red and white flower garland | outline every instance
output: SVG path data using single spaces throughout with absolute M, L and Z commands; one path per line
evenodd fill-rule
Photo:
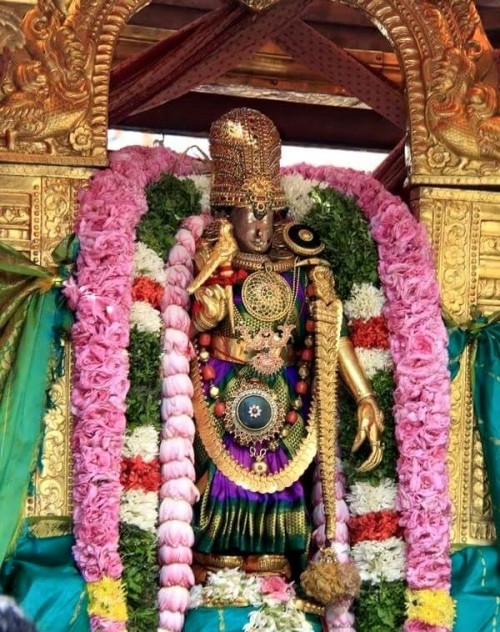
M 382 580 L 389 582 L 405 579 L 405 547 L 399 522 L 399 515 L 396 510 L 396 482 L 389 479 L 384 479 L 377 485 L 361 482 L 354 483 L 348 495 L 348 501 L 351 514 L 349 525 L 351 544 L 351 553 L 360 573 L 362 581 L 367 581 L 375 585 Z M 372 378 L 379 370 L 393 370 L 392 358 L 389 351 L 389 338 L 383 314 L 385 299 L 382 291 L 369 284 L 365 283 L 353 286 L 350 297 L 345 304 L 345 311 L 348 321 L 350 334 L 358 357 L 367 375 Z
M 417 222 L 405 205 L 370 177 L 353 170 L 301 165 L 283 170 L 286 175 L 299 174 L 305 178 L 322 181 L 344 194 L 354 197 L 370 224 L 371 233 L 377 243 L 379 256 L 379 274 L 386 300 L 384 311 L 389 332 L 391 353 L 394 360 L 396 385 L 394 412 L 399 453 L 397 509 L 400 513 L 400 524 L 404 531 L 407 558 L 406 579 L 409 586 L 407 597 L 408 617 L 405 627 L 406 632 L 441 632 L 451 629 L 454 615 L 453 602 L 449 594 L 451 573 L 450 550 L 450 529 L 451 511 L 446 464 L 450 418 L 450 379 L 447 367 L 447 335 L 442 320 L 438 285 L 435 276 L 431 249 L 423 226 Z
M 120 487 L 120 456 L 123 446 L 125 393 L 128 387 L 127 374 L 128 315 L 130 311 L 133 229 L 146 209 L 144 186 L 178 164 L 176 154 L 164 149 L 129 148 L 115 155 L 111 169 L 97 174 L 88 190 L 82 196 L 78 232 L 81 242 L 77 281 L 69 283 L 65 293 L 78 316 L 74 329 L 75 361 L 73 404 L 76 415 L 74 441 L 75 558 L 89 586 L 93 630 L 121 630 L 125 629 L 120 590 L 121 563 L 117 552 Z M 400 453 L 398 503 L 408 549 L 409 617 L 405 627 L 408 632 L 440 632 L 451 628 L 449 538 L 450 509 L 445 462 L 449 427 L 449 376 L 447 371 L 446 334 L 441 320 L 438 288 L 434 277 L 431 252 L 424 231 L 405 206 L 370 177 L 353 171 L 331 168 L 312 168 L 305 165 L 285 170 L 289 174 L 299 173 L 305 178 L 321 181 L 355 198 L 366 215 L 379 248 L 381 278 L 387 300 L 385 311 L 396 368 L 395 416 Z M 193 538 L 189 525 L 192 505 L 197 497 L 192 468 L 194 431 L 189 382 L 183 378 L 183 392 L 175 393 L 164 382 L 162 462 L 162 498 L 175 499 L 160 506 L 160 558 L 163 564 L 159 602 L 162 629 L 181 629 L 192 577 L 187 570 Z M 165 335 L 165 352 L 178 354 L 181 376 L 191 351 L 184 314 L 167 308 L 187 306 L 185 288 L 189 280 L 189 261 L 182 252 L 179 262 L 168 260 L 171 303 L 165 300 L 163 317 L 170 336 Z
M 122 523 L 135 526 L 144 531 L 155 533 L 158 517 L 160 477 L 159 464 L 159 432 L 151 425 L 137 426 L 134 430 L 126 430 L 122 456 L 121 481 L 123 488 L 120 504 L 120 519 Z M 164 265 L 158 255 L 139 241 L 135 246 L 133 265 L 132 303 L 129 317 L 130 329 L 136 327 L 138 331 L 152 333 L 160 336 L 162 332 L 162 323 L 159 309 L 164 291 L 165 277 L 156 271 Z

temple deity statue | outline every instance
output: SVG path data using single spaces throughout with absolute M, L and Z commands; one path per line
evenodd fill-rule
M 201 497 L 195 508 L 195 578 L 202 584 L 210 572 L 232 568 L 255 574 L 276 575 L 298 582 L 312 556 L 310 504 L 311 464 L 318 459 L 325 505 L 327 546 L 335 526 L 334 474 L 336 446 L 336 390 L 338 373 L 357 403 L 358 428 L 352 451 L 369 441 L 370 454 L 360 467 L 364 472 L 377 467 L 382 457 L 383 417 L 369 383 L 357 359 L 342 316 L 342 306 L 335 293 L 334 280 L 328 263 L 321 258 L 323 247 L 320 237 L 309 226 L 288 221 L 279 168 L 281 149 L 279 134 L 270 119 L 255 110 L 240 109 L 228 112 L 213 124 L 209 135 L 212 164 L 211 206 L 214 217 L 197 246 L 195 277 L 188 290 L 193 295 L 192 326 L 196 357 L 192 369 L 197 435 L 195 441 L 197 485 Z

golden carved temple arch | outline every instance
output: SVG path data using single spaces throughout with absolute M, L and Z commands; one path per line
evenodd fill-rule
M 410 182 L 413 186 L 413 207 L 427 226 L 436 254 L 437 269 L 445 304 L 459 321 L 467 320 L 471 306 L 476 304 L 488 311 L 500 308 L 500 179 L 500 130 L 498 78 L 493 53 L 472 0 L 342 0 L 344 4 L 360 9 L 389 37 L 399 58 L 404 77 L 409 120 Z M 144 0 L 39 0 L 21 20 L 4 6 L 0 7 L 0 47 L 5 51 L 0 62 L 0 237 L 44 264 L 50 263 L 50 250 L 71 229 L 77 206 L 76 192 L 96 168 L 107 165 L 109 79 L 114 48 L 124 24 L 145 4 Z M 452 447 L 450 460 L 451 486 L 454 505 L 462 509 L 454 525 L 453 542 L 486 541 L 492 534 L 483 500 L 482 458 L 474 434 L 466 365 L 454 386 Z M 36 515 L 68 515 L 68 464 L 49 476 L 48 493 L 42 491 L 29 510 Z M 54 431 L 61 454 L 68 454 L 69 422 Z M 255 11 L 286 0 L 246 0 Z M 67 394 L 61 397 L 61 411 L 66 406 Z M 490 186 L 490 192 L 478 190 Z

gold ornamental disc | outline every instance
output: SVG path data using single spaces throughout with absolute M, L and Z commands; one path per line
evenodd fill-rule
M 261 321 L 268 322 L 272 322 L 285 318 L 288 314 L 292 306 L 293 300 L 293 296 L 292 291 L 288 283 L 278 274 L 270 270 L 253 272 L 249 277 L 247 277 L 242 286 L 242 300 L 245 308 L 251 316 Z

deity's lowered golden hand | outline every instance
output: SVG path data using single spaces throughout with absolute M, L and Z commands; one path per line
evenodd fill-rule
M 383 416 L 370 384 L 360 365 L 351 340 L 342 336 L 339 347 L 339 367 L 342 378 L 357 403 L 357 418 L 358 428 L 352 447 L 352 452 L 357 452 L 367 440 L 371 449 L 368 457 L 358 468 L 358 472 L 367 472 L 376 468 L 381 462 L 383 455 L 383 444 L 381 440 L 384 427 Z

